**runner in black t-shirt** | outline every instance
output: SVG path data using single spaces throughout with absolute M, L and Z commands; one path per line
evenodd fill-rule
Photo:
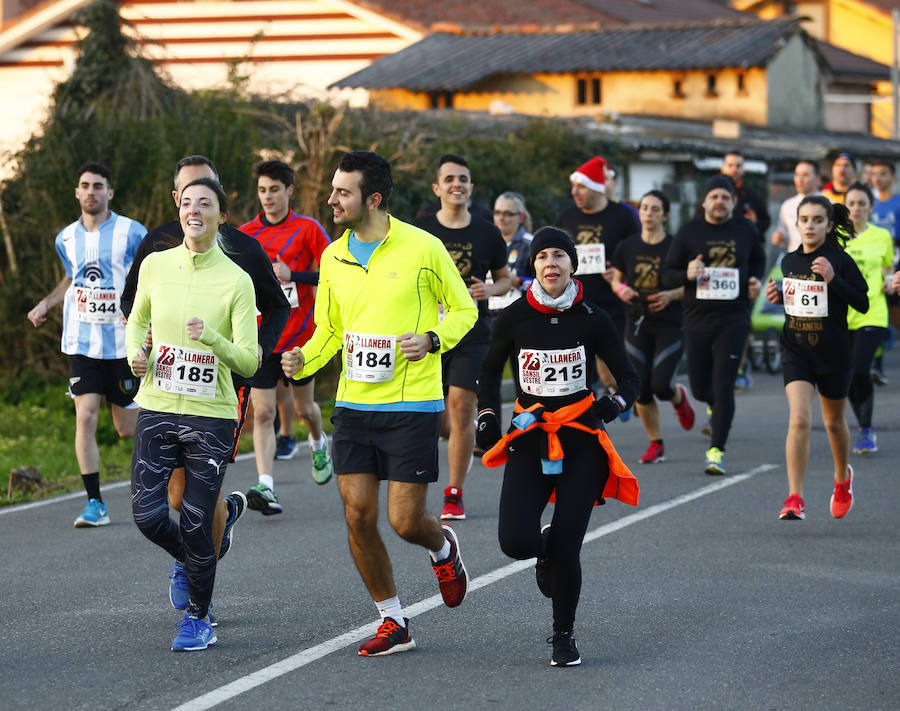
M 616 247 L 627 236 L 640 231 L 640 224 L 630 209 L 608 199 L 605 193 L 605 183 L 609 168 L 607 161 L 598 155 L 583 164 L 570 175 L 571 189 L 574 205 L 566 209 L 557 216 L 554 225 L 568 232 L 576 246 L 579 259 L 578 274 L 584 289 L 585 298 L 607 311 L 621 335 L 625 332 L 625 307 L 609 287 L 614 274 L 609 262 Z M 614 388 L 615 382 L 605 365 L 598 364 L 598 371 L 603 384 L 608 388 Z
M 685 287 L 684 308 L 684 331 L 691 388 L 694 398 L 712 406 L 711 430 L 712 436 L 711 447 L 706 453 L 706 474 L 724 475 L 723 454 L 735 410 L 734 383 L 750 327 L 750 307 L 762 287 L 760 282 L 765 266 L 765 255 L 755 227 L 748 220 L 732 215 L 735 203 L 733 182 L 726 175 L 709 178 L 704 191 L 704 219 L 687 222 L 676 234 L 663 266 L 662 279 L 665 288 Z
M 674 386 L 674 376 L 683 351 L 682 310 L 683 286 L 668 291 L 661 288 L 660 270 L 673 239 L 663 226 L 669 215 L 669 200 L 662 192 L 654 190 L 644 195 L 640 202 L 639 213 L 642 230 L 621 242 L 611 258 L 615 273 L 613 289 L 628 308 L 625 333 L 626 351 L 641 379 L 641 391 L 634 405 L 650 441 L 648 448 L 638 461 L 643 464 L 664 461 L 664 447 L 659 421 L 659 413 L 654 397 L 671 402 L 683 429 L 690 430 L 694 423 L 694 413 L 683 385 Z
M 770 278 L 766 288 L 766 297 L 772 303 L 785 303 L 786 320 L 782 334 L 785 391 L 790 411 L 788 434 L 785 445 L 789 492 L 779 516 L 782 520 L 805 519 L 803 486 L 809 455 L 810 426 L 813 395 L 818 388 L 823 419 L 834 462 L 834 488 L 830 506 L 832 516 L 842 519 L 852 508 L 852 468 L 849 464 L 850 434 L 844 412 L 851 381 L 851 340 L 847 322 L 848 305 L 861 313 L 868 310 L 867 284 L 853 258 L 844 251 L 838 227 L 845 236 L 853 236 L 854 228 L 847 209 L 841 204 L 832 205 L 823 195 L 806 196 L 800 203 L 797 213 L 797 223 L 801 236 L 801 247 L 786 255 L 781 264 L 784 277 L 781 288 Z
M 488 297 L 506 293 L 511 287 L 511 278 L 507 263 L 506 244 L 499 231 L 492 223 L 473 217 L 468 208 L 473 186 L 467 161 L 461 156 L 450 154 L 441 156 L 433 189 L 441 201 L 441 208 L 435 215 L 416 221 L 416 225 L 439 238 L 447 248 L 479 309 L 479 318 L 469 333 L 452 349 L 442 355 L 443 380 L 446 406 L 442 426 L 442 436 L 448 436 L 449 485 L 445 490 L 445 500 L 441 518 L 445 520 L 462 520 L 466 518 L 462 497 L 462 486 L 471 463 L 475 440 L 474 423 L 479 374 L 490 341 L 491 323 L 488 308 Z M 493 284 L 484 284 L 488 272 L 492 274 Z

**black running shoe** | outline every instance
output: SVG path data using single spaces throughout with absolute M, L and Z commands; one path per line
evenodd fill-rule
M 546 641 L 552 644 L 553 648 L 551 662 L 551 666 L 576 666 L 581 664 L 581 660 L 580 655 L 577 649 L 572 631 L 565 631 L 563 632 L 556 632 Z
M 552 598 L 552 581 L 549 556 L 546 555 L 547 545 L 551 524 L 548 523 L 543 526 L 541 530 L 542 545 L 544 554 L 538 556 L 535 568 L 536 583 L 541 593 L 548 598 Z

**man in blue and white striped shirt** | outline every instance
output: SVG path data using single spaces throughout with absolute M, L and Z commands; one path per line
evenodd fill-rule
M 61 230 L 54 241 L 66 274 L 56 287 L 29 312 L 28 318 L 36 328 L 45 322 L 50 309 L 63 303 L 62 352 L 69 356 L 70 392 L 75 402 L 76 418 L 75 450 L 88 500 L 83 512 L 75 521 L 75 527 L 95 527 L 109 524 L 108 508 L 101 498 L 99 484 L 99 454 L 95 435 L 101 398 L 105 395 L 111 406 L 113 421 L 120 436 L 133 437 L 138 407 L 132 402 L 140 382 L 132 375 L 125 358 L 125 329 L 119 303 L 126 276 L 146 230 L 140 223 L 112 212 L 108 207 L 113 195 L 108 168 L 99 163 L 86 163 L 78 169 L 75 193 L 82 210 L 81 218 Z

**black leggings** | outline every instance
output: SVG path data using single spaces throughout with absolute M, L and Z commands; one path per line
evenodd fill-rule
M 213 590 L 216 570 L 216 552 L 212 537 L 213 518 L 221 486 L 233 447 L 236 422 L 232 420 L 141 410 L 137 422 L 134 444 L 131 493 L 133 516 L 140 532 L 185 565 L 190 596 L 189 612 L 202 618 L 206 616 Z M 185 467 L 185 484 L 179 525 L 170 518 L 167 486 L 173 468 Z
M 541 469 L 541 450 L 546 451 L 546 432 L 535 430 L 519 437 L 513 443 L 505 469 L 499 508 L 499 540 L 502 551 L 511 558 L 522 560 L 546 554 L 549 558 L 553 593 L 553 631 L 572 631 L 581 587 L 580 551 L 594 505 L 608 477 L 607 458 L 595 435 L 563 427 L 558 433 L 565 453 L 562 474 L 544 475 Z M 542 550 L 541 515 L 555 486 L 556 502 L 546 551 Z
M 884 342 L 887 332 L 887 328 L 868 326 L 859 329 L 850 331 L 851 349 L 851 360 L 852 378 L 848 398 L 855 415 L 861 428 L 868 428 L 872 426 L 872 421 L 874 402 L 874 388 L 870 373 L 875 352 Z
M 653 397 L 663 401 L 670 401 L 676 396 L 673 384 L 675 372 L 680 361 L 683 350 L 682 329 L 676 324 L 654 325 L 649 327 L 644 323 L 637 327 L 630 320 L 625 335 L 625 345 L 627 354 L 639 375 L 641 380 L 640 393 L 636 401 L 640 404 L 647 405 L 653 401 Z
M 705 330 L 701 332 L 685 330 L 685 337 L 690 385 L 695 399 L 705 402 L 712 407 L 711 426 L 712 433 L 711 446 L 724 450 L 735 412 L 734 384 L 750 328 L 749 322 L 743 314 L 735 314 L 732 318 L 719 320 L 718 328 Z

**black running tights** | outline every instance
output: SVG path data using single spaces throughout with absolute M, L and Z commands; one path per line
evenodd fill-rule
M 851 345 L 851 359 L 852 377 L 848 398 L 855 415 L 861 428 L 868 428 L 872 426 L 872 420 L 874 404 L 874 388 L 870 373 L 875 352 L 884 342 L 887 332 L 886 328 L 870 326 L 850 331 Z
M 185 565 L 190 595 L 189 612 L 201 618 L 206 616 L 213 590 L 216 568 L 216 552 L 212 537 L 212 524 L 220 490 L 234 442 L 235 421 L 217 418 L 182 415 L 143 410 L 139 414 L 134 441 L 131 493 L 133 516 L 140 531 L 149 539 Z M 180 466 L 185 467 L 185 484 L 179 524 L 170 518 L 167 485 L 173 469 Z
M 546 554 L 549 558 L 553 590 L 553 631 L 572 631 L 581 587 L 580 551 L 594 504 L 606 482 L 608 468 L 606 456 L 595 435 L 563 427 L 558 433 L 565 453 L 562 474 L 543 475 L 541 465 L 541 450 L 546 451 L 546 432 L 535 430 L 519 437 L 512 443 L 502 485 L 499 515 L 499 540 L 502 551 L 511 558 L 522 560 Z M 546 551 L 542 550 L 541 515 L 555 486 L 556 502 Z
M 735 402 L 734 385 L 749 331 L 749 322 L 740 314 L 736 314 L 731 318 L 718 321 L 718 327 L 701 331 L 685 330 L 685 339 L 689 376 L 692 393 L 696 399 L 706 403 L 712 407 L 711 426 L 712 433 L 711 446 L 724 450 L 735 412 Z

